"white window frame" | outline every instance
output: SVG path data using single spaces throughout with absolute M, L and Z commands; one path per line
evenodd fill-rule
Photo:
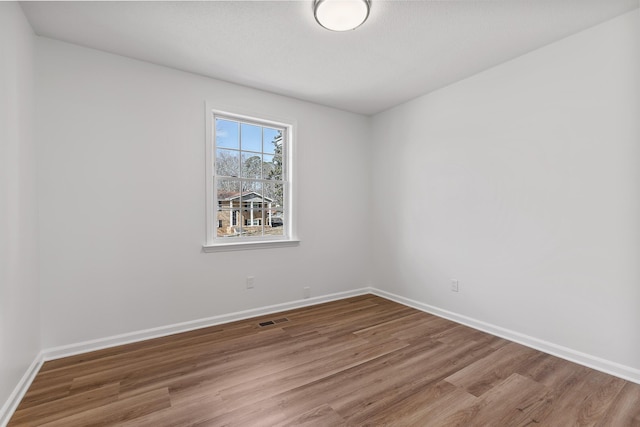
M 294 120 L 277 118 L 265 114 L 244 112 L 236 108 L 218 108 L 209 102 L 205 102 L 206 118 L 206 197 L 206 239 L 202 249 L 206 252 L 266 248 L 286 246 L 296 246 L 300 243 L 296 235 L 295 186 L 295 172 L 294 147 L 296 126 Z M 215 116 L 264 126 L 281 128 L 285 130 L 283 137 L 285 146 L 283 153 L 286 171 L 284 182 L 284 204 L 285 222 L 282 236 L 273 236 L 218 238 L 217 233 L 218 223 L 216 214 L 218 206 L 215 189 Z

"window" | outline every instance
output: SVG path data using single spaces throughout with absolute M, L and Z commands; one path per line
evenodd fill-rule
M 293 224 L 291 176 L 291 146 L 293 125 L 285 123 L 208 109 L 207 128 L 207 242 L 204 249 L 234 249 L 278 245 L 298 242 L 292 237 Z

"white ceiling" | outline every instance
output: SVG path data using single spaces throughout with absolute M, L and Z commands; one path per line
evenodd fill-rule
M 373 114 L 442 87 L 638 7 L 640 0 L 427 0 L 423 1 L 373 0 L 369 20 L 355 31 L 336 33 L 325 30 L 314 21 L 311 1 L 291 1 L 127 2 L 23 2 L 22 6 L 36 34 L 109 52 L 358 113 Z

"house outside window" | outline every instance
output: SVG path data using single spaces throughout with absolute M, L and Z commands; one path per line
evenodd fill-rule
M 278 243 L 297 242 L 293 237 L 292 187 L 291 176 L 292 162 L 291 149 L 293 124 L 208 109 L 207 156 L 207 241 L 205 248 L 227 247 L 240 243 L 244 249 L 253 242 L 260 246 L 270 242 L 279 247 Z

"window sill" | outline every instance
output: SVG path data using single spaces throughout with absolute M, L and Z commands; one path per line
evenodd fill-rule
M 300 240 L 294 239 L 290 240 L 258 241 L 244 242 L 222 243 L 203 245 L 203 251 L 208 253 L 211 252 L 220 252 L 229 251 L 246 250 L 270 248 L 299 246 Z

